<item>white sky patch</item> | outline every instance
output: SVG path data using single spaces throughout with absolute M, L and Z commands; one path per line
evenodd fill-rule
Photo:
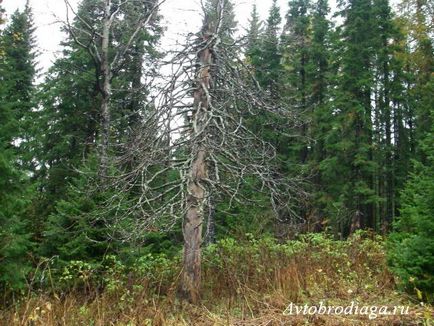
M 39 66 L 42 74 L 47 71 L 54 61 L 61 53 L 60 42 L 65 39 L 66 35 L 61 30 L 61 21 L 65 21 L 66 12 L 65 8 L 65 4 L 63 0 L 30 0 L 30 4 L 33 10 L 36 30 L 36 35 L 39 55 L 38 58 Z M 161 7 L 160 13 L 163 17 L 162 25 L 167 29 L 162 40 L 162 47 L 169 46 L 173 46 L 184 41 L 186 33 L 194 33 L 198 32 L 202 21 L 200 0 L 167 0 Z M 239 23 L 239 29 L 242 33 L 247 26 L 253 4 L 256 2 L 259 14 L 265 20 L 272 2 L 271 0 L 233 0 L 236 12 L 236 18 Z M 25 6 L 27 0 L 4 0 L 2 4 L 6 11 L 6 18 L 10 17 L 14 11 L 18 9 L 22 10 Z M 281 9 L 282 18 L 287 10 L 287 0 L 278 0 Z M 81 1 L 75 0 L 70 0 L 71 4 L 75 6 Z
M 65 8 L 65 4 L 63 0 L 30 0 L 34 15 L 39 55 L 38 60 L 42 75 L 48 69 L 59 55 L 61 50 L 60 43 L 65 38 L 65 34 L 61 32 L 61 21 L 65 21 L 66 12 Z M 187 33 L 194 33 L 198 32 L 202 21 L 200 0 L 167 0 L 161 7 L 160 13 L 163 17 L 162 25 L 167 28 L 161 43 L 163 48 L 172 46 L 184 41 Z M 256 3 L 258 11 L 263 21 L 267 18 L 269 9 L 273 0 L 232 0 L 235 6 L 236 18 L 239 24 L 239 32 L 243 33 L 248 26 L 248 22 L 253 4 Z M 16 9 L 23 9 L 27 0 L 3 0 L 2 4 L 6 11 L 6 17 L 10 17 Z M 285 16 L 288 10 L 288 4 L 289 0 L 277 0 L 281 10 L 282 21 L 285 22 Z M 333 12 L 336 7 L 336 0 L 329 0 L 329 4 Z M 74 7 L 81 1 L 78 0 L 69 0 Z M 396 6 L 397 0 L 392 0 L 391 4 Z

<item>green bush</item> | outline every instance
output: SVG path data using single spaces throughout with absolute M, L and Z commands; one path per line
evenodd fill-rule
M 28 223 L 25 217 L 26 213 L 26 208 L 32 195 L 25 179 L 21 173 L 10 163 L 13 160 L 10 151 L 6 151 L 2 146 L 0 136 L 0 291 L 4 291 L 3 298 L 6 298 L 8 293 L 22 292 L 26 285 L 26 278 L 28 273 L 31 269 L 30 255 L 28 253 L 32 247 L 31 236 Z
M 415 171 L 402 194 L 402 202 L 401 217 L 394 223 L 394 231 L 390 236 L 388 240 L 388 261 L 392 271 L 398 276 L 398 281 L 402 288 L 412 291 L 416 291 L 420 299 L 430 301 L 434 301 L 434 187 L 434 149 L 432 145 L 432 137 L 429 137 L 431 141 L 425 143 L 425 151 L 427 155 L 425 164 L 415 162 Z

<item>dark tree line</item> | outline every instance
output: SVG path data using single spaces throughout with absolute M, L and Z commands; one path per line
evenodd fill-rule
M 280 40 L 275 31 L 281 19 L 274 1 L 263 31 L 259 33 L 256 12 L 252 13 L 247 56 L 255 70 L 259 82 L 272 93 L 290 103 L 293 109 L 298 111 L 301 122 L 296 132 L 298 138 L 286 141 L 282 153 L 290 163 L 311 178 L 311 198 L 300 212 L 304 217 L 344 235 L 357 228 L 370 228 L 377 231 L 390 229 L 392 221 L 399 215 L 400 203 L 400 192 L 410 171 L 412 159 L 424 159 L 418 150 L 420 142 L 428 130 L 420 131 L 433 124 L 429 115 L 430 106 L 419 91 L 422 86 L 429 95 L 430 78 L 418 79 L 432 73 L 432 37 L 429 33 L 430 23 L 429 4 L 405 2 L 407 10 L 398 16 L 394 14 L 387 1 L 341 1 L 336 14 L 342 23 L 337 24 L 329 20 L 330 11 L 326 1 L 290 1 Z

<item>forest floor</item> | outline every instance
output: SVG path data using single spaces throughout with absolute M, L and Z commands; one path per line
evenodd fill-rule
M 210 301 L 198 306 L 177 302 L 175 303 L 169 299 L 154 299 L 150 301 L 146 299 L 121 307 L 121 303 L 104 298 L 85 302 L 83 298 L 69 297 L 61 301 L 48 297 L 40 297 L 27 302 L 24 309 L 6 312 L 1 315 L 0 325 L 27 325 L 35 326 L 74 325 L 98 326 L 115 325 L 119 326 L 160 325 L 210 326 L 225 325 L 237 326 L 312 325 L 382 325 L 386 326 L 399 325 L 434 325 L 432 320 L 434 311 L 432 307 L 422 307 L 398 296 L 385 298 L 381 297 L 366 298 L 366 305 L 386 305 L 390 307 L 397 304 L 404 305 L 409 305 L 409 315 L 379 316 L 372 320 L 366 315 L 327 315 L 299 316 L 285 316 L 283 313 L 286 301 L 283 296 L 277 296 L 252 300 L 239 298 L 239 302 L 232 300 L 216 305 Z M 348 306 L 347 300 L 335 299 L 326 299 L 329 304 Z
M 192 305 L 178 299 L 176 294 L 179 281 L 179 259 L 147 256 L 144 264 L 133 273 L 117 263 L 107 274 L 104 287 L 99 287 L 92 283 L 92 273 L 82 268 L 70 288 L 66 290 L 54 286 L 40 290 L 33 289 L 19 300 L 0 311 L 0 325 L 10 326 L 19 325 L 25 326 L 84 325 L 88 326 L 195 325 L 264 325 L 385 325 L 434 325 L 434 308 L 430 305 L 421 303 L 417 296 L 397 290 L 397 281 L 388 270 L 382 241 L 378 238 L 354 237 L 347 241 L 338 241 L 315 235 L 302 241 L 294 241 L 282 244 L 271 239 L 253 240 L 241 243 L 229 238 L 203 251 L 203 284 L 201 305 Z M 350 314 L 296 314 L 295 305 L 305 306 L 343 307 L 354 306 Z M 389 313 L 397 306 L 397 314 L 379 315 L 387 307 Z M 401 314 L 402 308 L 408 306 L 408 314 Z M 360 314 L 354 314 L 356 305 Z M 370 313 L 372 309 L 378 309 L 376 313 Z M 293 309 L 290 316 L 290 306 L 291 302 Z M 74 275 L 71 268 L 68 275 Z

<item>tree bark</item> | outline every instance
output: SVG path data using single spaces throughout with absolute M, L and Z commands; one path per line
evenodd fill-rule
M 205 22 L 203 37 L 204 48 L 199 52 L 198 57 L 199 66 L 196 79 L 196 88 L 193 95 L 194 96 L 192 126 L 192 132 L 191 137 L 196 140 L 193 145 L 192 152 L 193 159 L 191 164 L 190 173 L 190 179 L 188 183 L 187 210 L 184 220 L 183 230 L 184 240 L 184 250 L 183 273 L 181 288 L 182 296 L 192 303 L 197 304 L 200 299 L 201 265 L 202 228 L 203 224 L 205 204 L 207 195 L 205 181 L 208 177 L 208 168 L 206 160 L 208 155 L 208 151 L 203 141 L 207 134 L 203 131 L 209 112 L 209 103 L 208 94 L 210 86 L 210 69 L 213 62 L 212 43 L 208 41 L 212 34 L 208 32 L 208 27 L 209 23 Z
M 111 83 L 111 69 L 109 61 L 109 47 L 110 39 L 111 17 L 111 0 L 106 0 L 105 5 L 102 37 L 101 44 L 101 63 L 102 85 L 101 117 L 102 119 L 101 146 L 100 171 L 101 177 L 106 177 L 108 166 L 108 156 L 110 137 L 110 129 L 111 117 L 110 113 Z
M 200 182 L 206 175 L 206 163 L 205 161 L 206 153 L 204 149 L 200 149 L 192 165 L 192 178 L 188 186 L 189 190 L 189 194 L 187 197 L 187 204 L 188 206 L 183 228 L 184 236 L 184 266 L 182 284 L 182 288 L 183 296 L 188 299 L 191 303 L 198 303 L 200 299 L 201 263 L 202 226 L 203 220 L 203 209 L 204 205 L 205 191 Z
M 215 204 L 212 196 L 211 195 L 208 199 L 208 206 L 207 204 L 208 212 L 208 216 L 206 233 L 206 237 L 205 241 L 207 246 L 208 245 L 214 243 L 215 243 L 216 239 L 215 234 Z

